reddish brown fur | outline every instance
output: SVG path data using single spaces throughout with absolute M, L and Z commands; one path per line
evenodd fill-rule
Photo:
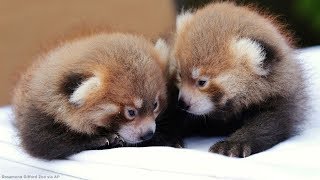
M 182 30 L 177 33 L 176 40 L 173 50 L 174 57 L 179 63 L 185 76 L 190 74 L 189 70 L 195 67 L 203 67 L 201 74 L 210 75 L 211 79 L 225 73 L 228 74 L 232 73 L 236 76 L 241 77 L 236 81 L 249 82 L 257 80 L 261 81 L 260 91 L 253 88 L 251 92 L 242 92 L 256 94 L 257 99 L 251 99 L 250 102 L 243 102 L 246 106 L 254 102 L 262 100 L 271 93 L 276 94 L 286 93 L 295 89 L 295 85 L 299 76 L 294 71 L 283 74 L 280 72 L 284 69 L 295 69 L 296 63 L 291 61 L 292 50 L 288 45 L 289 41 L 283 34 L 282 30 L 271 16 L 262 16 L 258 14 L 249 7 L 237 7 L 236 9 L 232 3 L 215 3 L 195 12 L 192 19 L 185 24 Z M 270 79 L 274 79 L 272 85 L 265 81 L 258 76 L 254 77 L 250 69 L 244 64 L 246 60 L 242 60 L 240 65 L 234 61 L 234 56 L 230 51 L 230 44 L 234 37 L 249 37 L 253 39 L 257 39 L 272 45 L 280 59 L 283 59 L 275 69 Z M 213 89 L 208 88 L 202 91 L 209 93 L 217 87 L 224 88 L 217 82 L 212 81 Z M 238 89 L 234 91 L 242 91 L 244 90 Z
M 124 119 L 123 110 L 125 106 L 130 106 L 134 107 L 133 99 L 138 97 L 143 99 L 143 110 L 138 117 L 142 119 L 153 114 L 153 104 L 158 93 L 160 102 L 159 101 L 160 111 L 166 106 L 166 98 L 165 65 L 158 52 L 154 49 L 153 45 L 140 36 L 127 34 L 102 32 L 99 33 L 91 33 L 66 40 L 58 46 L 39 57 L 37 61 L 32 65 L 22 77 L 15 90 L 13 104 L 18 129 L 22 140 L 22 144 L 28 152 L 35 156 L 41 156 L 48 159 L 59 157 L 60 155 L 55 154 L 47 157 L 41 154 L 47 152 L 41 152 L 35 153 L 32 149 L 34 145 L 29 143 L 29 138 L 41 138 L 41 134 L 33 134 L 31 124 L 41 125 L 40 118 L 35 119 L 38 115 L 46 121 L 53 118 L 55 123 L 63 125 L 72 132 L 90 136 L 97 134 L 99 128 L 106 128 L 111 132 L 116 132 L 123 124 L 127 124 L 128 120 Z M 91 77 L 96 76 L 101 80 L 101 85 L 85 96 L 85 101 L 83 105 L 78 106 L 70 102 L 70 97 L 64 91 L 65 83 L 71 83 L 65 78 L 75 74 L 77 78 L 82 78 L 78 84 Z M 104 112 L 101 106 L 111 104 L 117 107 L 119 111 L 109 112 Z M 38 147 L 45 150 L 51 151 L 43 147 Z M 137 123 L 144 123 L 143 120 Z M 47 138 L 45 134 L 43 139 Z M 69 148 L 73 148 L 71 144 Z
M 212 146 L 211 151 L 231 156 L 244 157 L 267 149 L 296 133 L 297 126 L 304 118 L 305 99 L 303 78 L 300 65 L 294 58 L 294 50 L 292 46 L 292 39 L 283 26 L 278 23 L 274 17 L 262 12 L 252 6 L 239 6 L 229 2 L 222 2 L 211 4 L 192 13 L 177 30 L 172 51 L 173 59 L 177 65 L 177 72 L 181 74 L 181 79 L 178 85 L 181 89 L 192 89 L 185 92 L 193 92 L 187 99 L 197 96 L 203 101 L 203 96 L 208 97 L 215 107 L 206 115 L 205 124 L 215 124 L 212 129 L 219 128 L 218 133 L 227 126 L 221 124 L 229 123 L 242 124 L 236 129 L 229 128 L 225 132 L 235 132 L 224 141 Z M 261 62 L 251 58 L 248 54 L 252 54 L 254 48 L 240 49 L 246 51 L 252 51 L 244 56 L 239 56 L 242 52 L 235 49 L 236 42 L 244 39 L 259 44 L 266 56 L 260 67 L 254 63 Z M 199 77 L 208 77 L 208 85 L 202 89 L 196 86 L 197 79 L 192 78 L 193 68 L 200 68 Z

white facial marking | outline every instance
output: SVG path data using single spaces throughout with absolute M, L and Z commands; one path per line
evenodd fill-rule
M 182 98 L 190 107 L 188 111 L 190 113 L 198 115 L 203 115 L 208 113 L 214 110 L 214 104 L 211 100 L 210 97 L 203 93 L 197 90 L 194 90 L 188 87 L 184 86 L 180 89 L 179 96 L 179 98 Z
M 147 117 L 144 124 L 143 122 L 141 126 L 142 131 L 142 135 L 143 134 L 151 130 L 153 132 L 155 132 L 156 128 L 156 125 L 154 117 Z
M 110 114 L 114 113 L 119 112 L 120 109 L 117 105 L 113 104 L 101 104 L 103 105 L 99 105 L 99 109 L 100 107 L 106 114 Z
M 264 61 L 266 57 L 266 55 L 263 50 L 263 49 L 260 44 L 255 41 L 248 38 L 242 38 L 232 42 L 231 47 L 234 52 L 234 53 L 238 59 L 245 57 L 247 57 L 249 61 L 249 64 L 255 73 L 259 75 L 264 76 L 268 74 L 269 72 L 268 70 L 263 68 L 262 66 Z
M 161 39 L 158 39 L 155 45 L 155 48 L 159 53 L 162 60 L 166 62 L 163 62 L 166 64 L 167 62 L 170 50 L 167 44 L 164 40 L 160 38 Z
M 194 114 L 199 115 L 203 115 L 208 113 L 212 111 L 213 111 L 214 107 L 212 102 L 209 97 L 204 96 L 200 96 L 197 98 L 195 98 L 192 100 L 196 102 L 191 102 L 190 110 L 189 111 Z
M 198 68 L 193 68 L 192 73 L 192 77 L 193 79 L 197 79 L 200 75 L 200 69 Z
M 96 123 L 102 122 L 100 121 L 99 120 L 107 115 L 109 115 L 117 113 L 121 110 L 120 109 L 117 105 L 113 104 L 102 104 L 98 106 L 98 110 L 92 112 L 91 117 L 95 120 L 97 120 Z M 97 124 L 102 126 L 104 124 Z
M 141 108 L 143 104 L 143 100 L 140 98 L 135 98 L 134 100 L 134 104 L 136 108 Z
M 88 94 L 92 93 L 92 91 L 96 90 L 101 84 L 100 79 L 97 77 L 92 77 L 82 83 L 78 88 L 74 91 L 69 100 L 70 102 L 75 104 L 77 105 L 81 105 L 84 103 L 85 99 L 88 95 Z
M 190 21 L 192 19 L 193 15 L 190 11 L 185 11 L 187 12 L 183 12 L 177 16 L 176 23 L 176 27 L 177 31 L 180 31 L 182 29 L 186 22 Z
M 137 143 L 142 142 L 141 137 L 142 136 L 146 133 L 151 130 L 151 131 L 155 132 L 156 128 L 156 124 L 154 118 L 152 117 L 148 117 L 141 121 L 139 125 L 135 125 L 134 123 L 136 122 L 131 122 L 122 126 L 119 130 L 118 133 L 126 142 L 131 143 Z

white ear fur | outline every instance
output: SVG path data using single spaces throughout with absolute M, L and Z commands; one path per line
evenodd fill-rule
M 74 104 L 78 105 L 82 105 L 85 101 L 85 98 L 91 93 L 99 87 L 101 83 L 99 78 L 95 76 L 94 76 L 83 82 L 82 83 L 73 93 L 70 97 L 69 101 Z
M 192 19 L 193 15 L 190 11 L 187 11 L 183 12 L 177 16 L 176 23 L 176 31 L 178 32 L 182 29 L 186 22 L 187 22 Z
M 161 39 L 158 39 L 155 45 L 155 48 L 159 53 L 162 59 L 167 59 L 169 55 L 170 49 L 166 42 L 164 41 L 166 40 L 164 40 L 160 38 Z
M 166 42 L 164 41 L 166 40 L 164 40 L 160 38 L 161 39 L 158 39 L 155 45 L 155 49 L 159 52 L 161 60 L 164 61 L 161 63 L 166 64 L 167 64 L 169 56 L 170 49 Z
M 236 56 L 236 58 L 240 58 L 245 57 L 247 58 L 249 62 L 248 62 L 250 66 L 256 74 L 263 76 L 267 75 L 270 71 L 267 69 L 263 68 L 263 63 L 266 57 L 266 55 L 262 46 L 257 42 L 248 38 L 242 38 L 236 40 L 232 42 L 232 48 Z

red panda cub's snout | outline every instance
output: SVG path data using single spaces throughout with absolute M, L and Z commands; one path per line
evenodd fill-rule
M 228 3 L 214 3 L 194 12 L 187 12 L 177 17 L 177 27 L 176 38 L 173 48 L 173 55 L 177 68 L 177 85 L 179 89 L 179 107 L 188 113 L 205 117 L 206 124 L 217 128 L 219 132 L 224 128 L 231 132 L 231 136 L 211 147 L 210 151 L 230 156 L 243 157 L 268 149 L 292 135 L 296 132 L 298 122 L 303 121 L 304 93 L 304 85 L 300 65 L 293 56 L 294 54 L 289 41 L 282 29 L 269 17 L 261 15 L 253 9 L 227 2 Z M 242 124 L 233 130 L 229 130 L 234 124 Z M 215 125 L 218 121 L 220 125 Z
M 13 103 L 16 122 L 22 145 L 27 152 L 33 156 L 48 159 L 63 158 L 86 149 L 100 149 L 121 146 L 125 143 L 137 143 L 150 139 L 156 130 L 156 119 L 160 112 L 166 108 L 165 55 L 167 51 L 164 43 L 160 41 L 154 46 L 142 37 L 133 35 L 117 33 L 100 33 L 66 42 L 42 56 L 22 77 L 15 90 Z

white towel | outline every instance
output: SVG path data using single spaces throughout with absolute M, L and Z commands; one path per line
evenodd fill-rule
M 70 157 L 68 160 L 45 161 L 33 158 L 27 155 L 18 145 L 18 141 L 12 123 L 11 107 L 5 107 L 0 110 L 0 179 L 7 179 L 9 176 L 12 179 L 22 179 L 19 177 L 29 177 L 33 176 L 38 178 L 47 176 L 56 179 L 146 179 L 194 179 L 198 180 L 205 179 L 314 179 L 320 179 L 320 104 L 320 47 L 306 49 L 301 51 L 298 56 L 302 61 L 308 75 L 308 80 L 310 85 L 309 91 L 311 98 L 312 111 L 308 116 L 308 121 L 301 135 L 289 139 L 264 152 L 256 154 L 244 159 L 230 158 L 206 152 L 209 147 L 220 138 L 204 138 L 196 137 L 187 139 L 186 142 L 188 149 L 177 149 L 166 147 L 126 148 L 121 148 L 106 150 L 99 150 L 85 151 Z

